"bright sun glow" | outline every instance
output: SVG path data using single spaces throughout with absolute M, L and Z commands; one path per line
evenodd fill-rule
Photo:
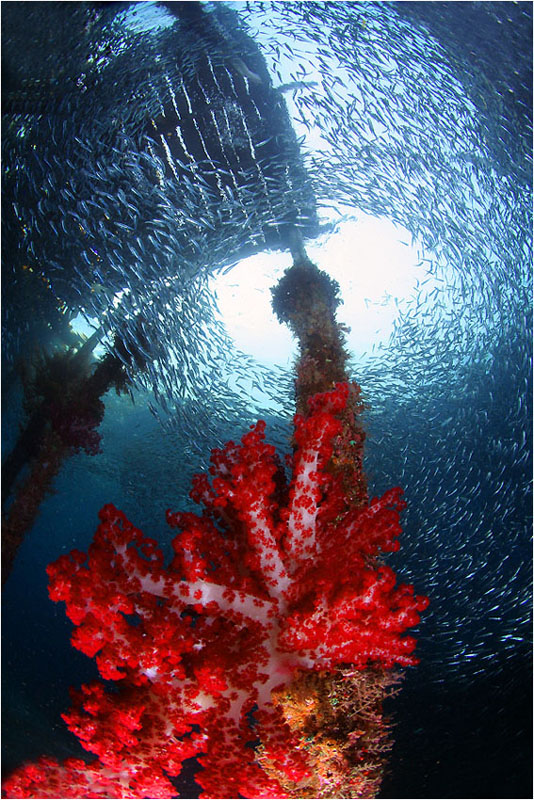
M 380 219 L 360 213 L 357 218 L 347 219 L 339 224 L 337 232 L 307 243 L 306 250 L 312 261 L 339 283 L 342 302 L 337 311 L 336 319 L 350 329 L 346 339 L 349 352 L 357 358 L 388 339 L 403 301 L 411 296 L 417 285 L 428 273 L 415 249 L 410 244 L 410 234 L 386 219 Z M 225 328 L 234 341 L 236 348 L 267 367 L 275 365 L 286 367 L 291 365 L 297 350 L 296 344 L 287 326 L 279 323 L 271 308 L 271 289 L 291 264 L 292 258 L 289 252 L 264 252 L 244 259 L 230 270 L 211 279 L 211 288 Z M 75 331 L 88 336 L 98 327 L 97 320 L 84 318 L 81 314 L 70 323 Z M 113 297 L 113 307 L 119 305 L 122 292 Z M 101 344 L 95 354 L 100 355 L 104 350 Z
M 398 304 L 411 295 L 417 283 L 426 273 L 415 250 L 410 244 L 410 234 L 387 220 L 359 214 L 358 218 L 342 222 L 336 233 L 306 245 L 307 254 L 316 265 L 338 281 L 343 302 L 338 308 L 337 320 L 352 329 L 346 338 L 349 351 L 357 357 L 389 337 L 399 310 Z M 270 288 L 275 285 L 292 260 L 289 253 L 260 253 L 242 261 L 225 274 L 213 279 L 213 289 L 223 321 L 237 348 L 264 364 L 288 366 L 296 352 L 296 345 L 287 327 L 278 322 L 271 308 Z

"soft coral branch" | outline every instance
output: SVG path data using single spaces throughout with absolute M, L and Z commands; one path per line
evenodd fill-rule
M 379 553 L 397 549 L 400 530 L 401 490 L 396 487 L 369 504 L 354 505 L 346 499 L 342 476 L 328 466 L 344 428 L 337 417 L 344 412 L 351 393 L 348 384 L 338 384 L 334 390 L 312 397 L 307 416 L 296 415 L 292 477 L 286 482 L 273 447 L 265 443 L 264 422 L 256 423 L 237 445 L 232 442 L 212 454 L 210 476 L 196 476 L 191 495 L 202 507 L 201 514 L 167 512 L 167 522 L 180 531 L 173 541 L 174 557 L 167 567 L 157 543 L 147 537 L 111 504 L 100 510 L 100 524 L 87 555 L 75 550 L 48 567 L 51 599 L 65 602 L 68 616 L 76 626 L 72 643 L 96 661 L 102 678 L 118 682 L 119 693 L 108 693 L 99 682 L 82 688 L 65 720 L 84 746 L 99 759 L 88 770 L 126 793 L 97 796 L 175 796 L 169 778 L 178 774 L 184 759 L 197 754 L 202 768 L 197 777 L 206 797 L 297 796 L 313 785 L 315 768 L 300 733 L 292 728 L 274 697 L 300 675 L 336 669 L 348 664 L 362 671 L 369 663 L 385 668 L 416 663 L 414 638 L 403 635 L 427 604 L 426 598 L 414 596 L 412 587 L 396 584 L 394 571 L 378 562 Z M 73 796 L 69 782 L 79 780 L 80 767 L 66 766 L 61 784 L 61 767 L 56 765 L 36 776 L 35 767 L 22 768 L 5 784 L 10 797 L 26 797 L 52 784 L 58 797 Z

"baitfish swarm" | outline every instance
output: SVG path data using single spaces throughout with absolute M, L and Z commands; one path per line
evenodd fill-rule
M 179 775 L 184 760 L 196 756 L 202 768 L 195 777 L 204 797 L 373 797 L 380 781 L 379 756 L 387 747 L 388 732 L 380 709 L 385 687 L 395 682 L 393 667 L 417 664 L 414 638 L 403 634 L 417 622 L 429 599 L 414 594 L 412 585 L 397 585 L 394 571 L 380 561 L 380 553 L 398 550 L 399 514 L 405 505 L 397 486 L 379 498 L 351 501 L 333 465 L 342 448 L 347 418 L 354 422 L 361 408 L 358 385 L 339 381 L 333 390 L 312 395 L 304 412 L 294 417 L 294 449 L 289 482 L 274 447 L 265 442 L 265 423 L 259 420 L 240 440 L 212 452 L 210 473 L 194 477 L 191 497 L 203 508 L 200 514 L 167 511 L 167 523 L 180 531 L 173 541 L 174 556 L 167 567 L 157 543 L 132 525 L 122 512 L 109 504 L 100 511 L 100 525 L 87 554 L 75 550 L 48 566 L 50 599 L 65 602 L 68 616 L 75 625 L 72 645 L 96 660 L 101 677 L 118 685 L 110 692 L 100 680 L 73 691 L 74 707 L 62 717 L 86 750 L 97 756 L 94 761 L 44 759 L 16 770 L 3 786 L 7 797 L 177 797 L 171 778 Z

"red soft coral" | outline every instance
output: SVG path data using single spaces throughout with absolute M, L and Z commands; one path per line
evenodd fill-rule
M 259 421 L 241 440 L 211 453 L 211 483 L 206 475 L 195 476 L 191 497 L 204 508 L 202 514 L 167 512 L 167 522 L 180 530 L 173 542 L 175 556 L 166 568 L 160 549 L 111 504 L 100 510 L 100 524 L 87 556 L 76 551 L 48 566 L 51 599 L 65 601 L 69 617 L 76 626 L 72 644 L 96 660 L 102 677 L 120 685 L 119 693 L 108 693 L 97 682 L 74 694 L 75 706 L 64 718 L 85 747 L 100 759 L 89 766 L 45 762 L 19 770 L 5 785 L 10 797 L 47 796 L 77 796 L 85 769 L 99 796 L 150 797 L 176 796 L 168 777 L 178 775 L 183 759 L 197 754 L 204 769 L 196 777 L 206 797 L 287 796 L 281 784 L 266 775 L 255 755 L 254 741 L 261 739 L 263 756 L 277 762 L 278 774 L 297 786 L 309 776 L 307 757 L 271 699 L 271 692 L 289 683 L 301 670 L 329 670 L 346 663 L 361 669 L 371 661 L 385 666 L 413 664 L 415 640 L 402 634 L 417 622 L 427 599 L 414 596 L 412 586 L 396 586 L 394 571 L 376 561 L 379 552 L 397 550 L 402 491 L 396 487 L 366 506 L 355 508 L 345 501 L 340 478 L 326 468 L 343 426 L 338 415 L 346 408 L 349 386 L 341 383 L 332 391 L 311 398 L 309 415 L 295 417 L 295 447 L 291 480 L 286 484 L 279 458 L 264 437 L 265 423 Z

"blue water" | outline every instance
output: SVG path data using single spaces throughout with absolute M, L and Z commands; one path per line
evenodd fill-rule
M 157 356 L 143 375 L 132 371 L 133 397 L 107 394 L 100 455 L 75 454 L 63 467 L 21 547 L 3 595 L 4 770 L 48 752 L 61 757 L 81 751 L 58 716 L 69 705 L 68 688 L 96 676 L 95 665 L 68 645 L 70 627 L 62 609 L 47 599 L 45 566 L 64 552 L 89 546 L 102 504 L 112 501 L 148 534 L 169 546 L 164 510 L 186 508 L 190 476 L 207 463 L 210 448 L 240 434 L 258 415 L 267 418 L 271 440 L 285 450 L 293 400 L 290 369 L 283 365 L 271 371 L 234 348 L 217 314 L 208 279 L 252 252 L 287 248 L 287 224 L 296 220 L 309 244 L 332 225 L 331 207 L 387 218 L 408 231 L 429 277 L 399 301 L 393 334 L 350 363 L 368 401 L 366 468 L 373 494 L 400 483 L 408 501 L 400 552 L 388 562 L 432 602 L 418 630 L 420 665 L 408 671 L 401 694 L 391 704 L 396 741 L 382 793 L 384 797 L 527 797 L 531 795 L 532 188 L 531 3 L 228 3 L 228 15 L 206 3 L 203 13 L 215 15 L 217 24 L 201 47 L 194 23 L 174 22 L 157 4 L 145 4 L 134 13 L 115 3 L 88 11 L 84 4 L 10 4 L 2 19 L 8 122 L 4 125 L 3 304 L 3 456 L 10 451 L 22 422 L 20 364 L 39 348 L 51 351 L 68 341 L 67 320 L 79 313 L 136 342 L 135 315 L 143 309 Z M 192 87 L 208 51 L 214 69 L 228 68 L 244 86 L 243 67 L 225 61 L 225 46 L 241 53 L 247 69 L 275 87 L 294 81 L 303 84 L 289 91 L 269 89 L 265 106 L 283 96 L 289 110 L 262 122 L 238 91 L 225 105 L 214 92 L 215 122 L 199 104 L 191 116 L 219 136 L 217 169 L 192 152 L 177 181 L 162 150 L 148 149 L 143 125 L 158 114 L 158 101 L 185 76 Z M 236 388 L 235 375 L 260 385 L 262 401 Z M 228 160 L 241 159 L 239 186 L 231 183 Z M 276 129 L 278 150 L 257 144 Z M 246 130 L 255 141 L 255 158 L 247 155 Z M 194 796 L 188 772 L 183 779 L 183 796 Z M 246 31 L 258 45 L 247 46 Z

